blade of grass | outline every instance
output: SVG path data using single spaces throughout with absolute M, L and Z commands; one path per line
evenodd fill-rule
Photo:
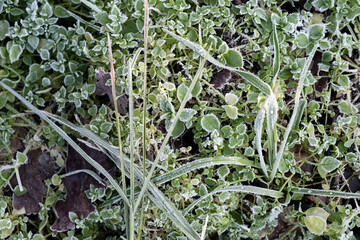
M 283 140 L 280 146 L 279 152 L 277 154 L 275 162 L 270 176 L 271 181 L 274 177 L 277 171 L 285 149 L 288 139 L 290 133 L 294 126 L 295 120 L 300 113 L 299 111 L 300 95 L 302 91 L 304 83 L 304 80 L 307 75 L 309 66 L 318 47 L 317 43 L 313 48 L 308 57 L 303 67 L 298 84 L 297 89 L 295 96 L 295 103 L 294 110 L 288 125 L 284 134 Z
M 204 225 L 202 229 L 201 240 L 205 240 L 206 230 L 209 217 L 207 214 Z
M 162 184 L 180 176 L 188 173 L 194 170 L 208 167 L 216 165 L 221 165 L 225 164 L 232 165 L 255 166 L 254 162 L 242 157 L 236 157 L 218 156 L 220 157 L 216 157 L 199 159 L 184 165 L 169 172 L 165 174 L 159 176 L 153 179 L 153 183 L 156 184 Z
M 0 85 L 12 94 L 17 98 L 25 105 L 34 112 L 41 118 L 45 121 L 65 140 L 80 154 L 84 157 L 86 161 L 87 161 L 96 169 L 108 179 L 110 183 L 114 186 L 115 189 L 123 199 L 125 203 L 125 204 L 129 206 L 130 204 L 125 194 L 117 183 L 115 179 L 97 162 L 90 157 L 71 139 L 66 133 L 47 117 L 44 113 L 40 111 L 34 106 L 24 98 L 11 88 L 2 82 L 1 80 Z
M 183 100 L 171 125 L 158 153 L 154 161 L 154 165 L 151 168 L 145 180 L 135 205 L 135 211 L 136 211 L 138 207 L 146 189 L 149 183 L 153 173 L 160 159 L 160 157 L 165 149 L 166 145 L 169 140 L 174 129 L 185 106 L 187 101 L 190 97 L 195 86 L 195 85 L 199 78 L 201 78 L 203 68 L 206 61 L 207 54 L 205 57 L 201 62 L 198 70 Z
M 240 192 L 250 194 L 260 195 L 267 196 L 275 198 L 280 198 L 284 196 L 285 195 L 281 192 L 274 190 L 251 186 L 235 185 L 237 186 L 232 186 L 214 189 L 213 191 L 201 197 L 193 202 L 185 209 L 184 208 L 183 214 L 186 215 L 187 213 L 193 209 L 193 207 L 200 203 L 201 201 L 214 194 L 222 192 Z
M 333 211 L 321 200 L 317 197 L 315 196 L 317 200 L 316 202 L 321 204 L 326 211 L 340 224 L 342 224 L 342 221 L 340 217 Z
M 268 177 L 267 168 L 265 162 L 262 152 L 262 147 L 261 140 L 262 138 L 263 124 L 265 117 L 266 110 L 268 103 L 268 99 L 267 97 L 257 116 L 255 120 L 255 127 L 254 125 L 256 136 L 255 134 L 256 141 L 256 145 L 258 152 L 259 159 L 261 168 L 267 179 Z
M 227 66 L 221 63 L 211 56 L 207 56 L 207 60 L 213 64 L 219 67 L 224 68 L 237 73 L 238 74 L 247 81 L 262 92 L 268 96 L 272 93 L 270 86 L 255 75 L 249 72 L 230 67 Z M 181 42 L 186 46 L 190 48 L 198 54 L 204 58 L 207 53 L 203 47 L 198 44 L 195 43 L 181 37 L 169 31 L 165 28 L 163 28 L 164 32 L 165 32 L 170 35 L 177 40 Z
M 298 130 L 299 126 L 304 110 L 307 103 L 308 102 L 304 99 L 302 99 L 299 101 L 299 105 L 298 112 L 294 121 L 294 126 L 289 138 L 288 142 L 290 143 L 295 139 L 296 135 L 296 131 Z
M 101 184 L 105 186 L 106 186 L 106 185 L 102 179 L 94 172 L 88 169 L 81 169 L 77 170 L 63 174 L 58 177 L 63 178 L 64 178 L 69 176 L 78 174 L 79 173 L 85 173 L 91 176 Z
M 307 188 L 293 187 L 289 189 L 289 192 L 303 194 L 314 195 L 318 195 L 322 196 L 331 197 L 350 198 L 356 198 L 360 199 L 360 193 L 343 192 L 331 190 L 327 190 L 313 189 Z
M 276 124 L 278 115 L 278 105 L 277 100 L 274 94 L 272 94 L 268 97 L 269 99 L 268 104 L 266 108 L 267 128 L 268 139 L 269 145 L 269 163 L 270 167 L 272 167 L 276 159 L 277 147 Z
M 276 83 L 277 77 L 280 70 L 280 49 L 279 44 L 277 31 L 276 24 L 273 20 L 272 24 L 273 26 L 272 40 L 274 45 L 274 51 L 273 70 L 273 76 L 272 87 L 274 88 Z

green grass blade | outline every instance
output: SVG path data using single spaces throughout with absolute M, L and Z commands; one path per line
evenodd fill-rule
M 94 160 L 83 151 L 66 133 L 47 117 L 43 112 L 39 110 L 24 98 L 11 88 L 9 87 L 1 81 L 0 85 L 12 94 L 17 98 L 30 109 L 35 113 L 42 119 L 47 122 L 50 126 L 70 144 L 78 153 L 96 169 L 108 179 L 110 183 L 111 183 L 127 205 L 131 205 L 130 204 L 126 196 L 116 181 L 99 163 Z
M 277 143 L 276 128 L 276 124 L 278 116 L 278 104 L 276 98 L 274 94 L 272 94 L 267 98 L 269 98 L 268 105 L 266 108 L 267 130 L 269 146 L 269 163 L 270 167 L 272 167 L 275 161 L 277 152 Z
M 148 195 L 152 201 L 156 204 L 156 206 L 160 208 L 172 221 L 189 239 L 199 240 L 200 238 L 199 234 L 192 228 L 185 218 L 183 213 L 179 211 L 169 199 L 165 197 L 165 195 L 157 188 L 150 181 L 149 186 L 152 190 L 151 191 L 152 194 L 148 194 Z
M 300 102 L 300 96 L 303 88 L 304 82 L 304 80 L 308 72 L 308 69 L 315 53 L 318 47 L 317 43 L 313 48 L 308 57 L 303 67 L 298 84 L 296 93 L 295 98 L 295 103 L 294 110 L 288 125 L 284 134 L 283 140 L 280 146 L 279 152 L 277 153 L 276 160 L 272 169 L 272 171 L 270 177 L 271 181 L 273 179 L 278 169 L 281 160 L 283 156 L 284 151 L 287 144 L 288 139 L 289 135 L 293 128 L 294 127 L 295 119 L 299 117 L 298 114 L 300 114 L 299 108 Z
M 288 142 L 291 144 L 295 138 L 296 137 L 296 133 L 293 131 L 297 131 L 299 128 L 300 123 L 306 104 L 307 106 L 307 101 L 305 99 L 301 99 L 299 102 L 298 114 L 297 112 L 296 117 L 296 119 L 295 117 L 293 129 L 290 135 Z
M 98 7 L 98 6 L 94 4 L 87 0 L 79 0 L 86 5 L 88 7 L 94 11 L 98 13 L 104 12 Z
M 267 168 L 265 162 L 262 151 L 262 143 L 261 143 L 263 128 L 263 123 L 265 118 L 266 110 L 268 103 L 268 97 L 259 111 L 257 116 L 255 120 L 255 127 L 254 125 L 255 131 L 255 140 L 259 158 L 261 168 L 266 177 L 268 178 Z
M 208 167 L 216 165 L 221 165 L 225 164 L 232 165 L 255 166 L 254 162 L 242 157 L 236 157 L 218 156 L 220 157 L 205 158 L 196 160 L 184 165 L 169 172 L 165 174 L 159 176 L 153 179 L 153 183 L 156 184 L 162 184 L 180 176 L 188 173 L 197 169 L 205 168 Z
M 255 75 L 251 73 L 241 70 L 235 68 L 229 67 L 221 63 L 211 56 L 207 56 L 207 60 L 213 64 L 219 67 L 224 68 L 237 73 L 238 74 L 247 81 L 262 92 L 267 95 L 270 95 L 272 92 L 270 86 Z M 200 45 L 183 38 L 169 31 L 165 28 L 163 28 L 163 30 L 177 40 L 181 42 L 185 45 L 190 48 L 198 54 L 203 57 L 205 57 L 207 53 L 205 49 L 201 46 Z
M 272 39 L 274 46 L 274 51 L 273 70 L 273 80 L 272 85 L 274 88 L 277 78 L 278 74 L 280 70 L 280 49 L 278 37 L 277 30 L 275 22 L 272 23 L 273 26 Z
M 301 194 L 314 195 L 316 195 L 328 197 L 332 197 L 349 198 L 356 198 L 360 199 L 360 193 L 343 192 L 331 190 L 327 190 L 313 189 L 307 188 L 293 187 L 289 189 L 289 192 Z
M 65 174 L 60 175 L 60 178 L 64 178 L 69 176 L 74 175 L 81 173 L 85 173 L 91 176 L 101 184 L 105 186 L 106 186 L 106 185 L 103 180 L 102 180 L 100 176 L 99 176 L 94 172 L 88 169 L 80 169 L 78 170 L 74 170 L 76 171 L 69 172 Z
M 216 189 L 209 193 L 201 197 L 190 204 L 183 212 L 184 216 L 186 214 L 193 209 L 193 207 L 200 203 L 201 201 L 214 194 L 224 192 L 243 192 L 241 193 L 260 195 L 267 196 L 275 198 L 279 198 L 284 197 L 284 193 L 274 190 L 251 186 L 235 185 L 237 186 L 232 186 L 221 188 Z

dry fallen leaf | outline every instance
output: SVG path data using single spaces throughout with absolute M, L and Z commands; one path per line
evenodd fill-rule
M 95 93 L 100 96 L 107 94 L 112 105 L 114 106 L 114 100 L 112 92 L 112 87 L 108 85 L 106 85 L 106 83 L 111 77 L 110 73 L 105 73 L 101 67 L 96 73 L 95 76 L 97 80 Z M 119 96 L 117 93 L 117 104 L 118 110 L 121 115 L 125 115 L 127 112 L 128 103 L 128 99 L 125 95 Z
M 231 71 L 230 71 L 226 69 L 222 69 L 221 71 L 215 74 L 210 82 L 214 87 L 216 89 L 222 89 L 229 81 L 231 77 Z
M 42 202 L 46 189 L 45 187 L 44 180 L 49 178 L 53 175 L 55 171 L 54 166 L 55 162 L 53 158 L 52 159 L 48 153 L 43 153 L 40 149 L 36 149 L 28 152 L 27 156 L 28 158 L 28 163 L 20 167 L 19 171 L 22 184 L 27 190 L 25 194 L 18 196 L 13 193 L 13 201 L 12 201 L 14 209 L 19 210 L 24 209 L 26 214 L 35 214 L 39 212 L 40 208 L 39 203 Z M 11 185 L 14 187 L 18 185 L 17 180 L 15 174 L 10 181 Z
M 95 208 L 88 197 L 87 197 L 85 192 L 89 189 L 91 184 L 98 188 L 103 186 L 95 179 L 87 173 L 79 173 L 74 175 L 69 176 L 64 179 L 64 184 L 67 192 L 66 199 L 57 201 L 55 205 L 55 211 L 58 218 L 51 227 L 51 230 L 58 232 L 63 232 L 75 228 L 75 224 L 69 219 L 69 212 L 73 212 L 77 214 L 79 218 L 86 218 L 88 214 L 95 210 Z M 68 149 L 68 155 L 66 165 L 66 172 L 70 172 L 81 169 L 88 169 L 98 174 L 98 171 L 94 168 L 74 149 L 69 144 Z M 82 143 L 78 144 L 87 154 L 101 165 L 112 174 L 114 174 L 116 169 L 114 163 L 103 153 Z

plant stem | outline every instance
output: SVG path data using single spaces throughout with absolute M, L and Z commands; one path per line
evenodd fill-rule
M 112 49 L 111 45 L 111 41 L 109 33 L 107 35 L 108 45 L 111 74 L 112 92 L 114 103 L 115 113 L 117 125 L 117 132 L 119 144 L 120 159 L 121 165 L 122 185 L 123 191 L 126 195 L 127 190 L 126 183 L 125 174 L 124 163 L 122 145 L 120 127 L 119 113 L 118 111 L 115 82 L 115 72 L 113 62 Z M 126 203 L 124 208 L 125 214 L 125 218 L 127 229 L 127 235 L 128 233 L 129 213 L 129 209 Z

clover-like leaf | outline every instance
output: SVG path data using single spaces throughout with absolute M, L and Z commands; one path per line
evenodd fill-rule
M 193 109 L 187 108 L 183 109 L 183 110 L 180 115 L 179 120 L 185 123 L 189 121 L 196 113 L 197 111 Z
M 220 129 L 220 122 L 217 117 L 213 114 L 206 114 L 201 120 L 201 125 L 204 130 L 208 132 L 212 132 Z
M 230 119 L 237 119 L 238 115 L 238 108 L 236 106 L 228 105 L 224 105 L 223 108 L 224 108 L 227 115 Z
M 328 217 L 330 214 L 323 209 L 318 207 L 314 207 L 309 209 L 305 212 L 306 216 L 304 220 L 307 227 L 313 234 L 318 235 L 322 235 L 326 228 L 327 224 L 326 222 Z
M 243 58 L 241 54 L 237 51 L 233 50 L 229 50 L 224 56 L 227 63 L 230 67 L 237 67 L 242 68 L 243 66 Z

